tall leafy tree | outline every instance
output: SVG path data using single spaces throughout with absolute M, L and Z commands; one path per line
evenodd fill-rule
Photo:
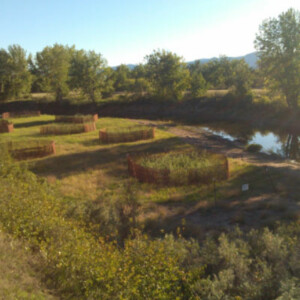
M 268 80 L 271 81 L 273 88 L 278 90 L 285 96 L 288 106 L 292 109 L 297 109 L 300 93 L 300 12 L 290 8 L 289 10 L 281 14 L 276 18 L 272 18 L 265 21 L 261 24 L 255 42 L 255 46 L 259 53 L 259 66 Z
M 131 85 L 132 85 L 131 76 L 131 72 L 128 66 L 122 64 L 116 68 L 114 72 L 114 87 L 116 91 L 124 91 L 129 90 Z
M 150 84 L 149 80 L 145 77 L 147 77 L 147 72 L 144 64 L 138 64 L 132 71 L 132 76 L 134 80 L 134 82 L 132 86 L 132 91 L 136 93 L 139 96 L 144 96 L 144 94 L 149 92 L 151 87 L 150 88 Z
M 160 97 L 167 99 L 178 99 L 182 98 L 184 92 L 190 85 L 190 75 L 186 65 L 183 61 L 182 58 L 173 53 L 164 50 L 160 51 L 158 50 L 147 56 L 146 57 L 146 62 L 147 76 L 154 90 L 154 93 Z
M 9 75 L 9 71 L 8 62 L 9 56 L 6 50 L 4 49 L 0 49 L 0 92 L 1 98 L 6 98 L 7 94 L 7 88 Z
M 190 88 L 192 96 L 197 97 L 201 96 L 205 94 L 208 88 L 208 84 L 204 78 L 202 72 L 202 66 L 199 60 L 198 60 L 188 66 L 190 72 L 191 78 L 191 86 Z
M 74 48 L 70 48 L 66 46 L 56 44 L 51 47 L 46 47 L 40 52 L 36 53 L 36 63 L 37 65 L 39 78 L 41 79 L 41 84 L 44 90 L 55 93 L 56 101 L 60 101 L 64 95 L 67 95 L 69 90 L 68 83 L 68 77 L 70 65 L 70 59 Z
M 210 83 L 210 85 L 214 87 L 216 89 L 225 89 L 229 87 L 228 80 L 230 78 L 232 70 L 231 69 L 231 63 L 227 56 L 221 56 L 217 59 L 214 59 L 208 62 L 202 66 L 202 73 L 206 81 Z
M 108 83 L 108 79 L 110 76 L 110 71 L 107 67 L 106 60 L 99 54 L 93 51 L 88 51 L 81 50 L 75 51 L 71 60 L 70 77 L 70 83 L 72 87 L 81 88 L 84 94 L 88 95 L 89 99 L 95 102 L 97 96 L 101 98 L 101 94 L 105 89 Z
M 31 75 L 29 71 L 29 67 L 27 55 L 25 50 L 21 46 L 17 45 L 12 45 L 8 47 L 8 51 L 1 49 L 0 52 L 0 90 L 1 98 L 5 99 L 19 97 L 30 92 L 31 84 Z
M 237 97 L 242 97 L 250 93 L 252 84 L 253 82 L 253 73 L 251 69 L 244 59 L 236 59 L 230 62 L 230 73 L 227 79 L 226 80 L 227 86 L 232 88 L 234 93 Z

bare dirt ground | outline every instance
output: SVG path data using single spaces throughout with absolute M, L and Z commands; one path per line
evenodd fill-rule
M 184 142 L 200 148 L 224 154 L 228 157 L 241 160 L 247 164 L 257 166 L 266 171 L 266 178 L 269 174 L 274 174 L 275 180 L 268 183 L 273 187 L 269 187 L 257 189 L 257 193 L 242 194 L 238 193 L 226 199 L 218 199 L 216 206 L 202 201 L 195 204 L 177 203 L 157 205 L 156 209 L 163 212 L 162 224 L 157 224 L 165 226 L 167 224 L 171 227 L 178 223 L 180 219 L 185 218 L 189 236 L 200 236 L 205 232 L 213 230 L 218 231 L 226 231 L 237 225 L 241 226 L 248 230 L 252 228 L 257 228 L 263 226 L 273 226 L 276 221 L 281 221 L 300 220 L 300 164 L 282 158 L 275 155 L 270 155 L 262 153 L 258 153 L 252 154 L 245 151 L 243 144 L 237 141 L 230 141 L 207 131 L 198 126 L 178 126 L 170 122 L 139 120 L 134 120 L 141 124 L 158 127 L 166 130 L 181 138 Z

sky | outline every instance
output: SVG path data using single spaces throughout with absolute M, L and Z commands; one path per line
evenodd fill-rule
M 221 55 L 234 56 L 241 56 L 255 51 L 253 41 L 262 21 L 271 17 L 276 17 L 291 7 L 300 10 L 300 0 L 122 0 L 0 0 L 0 48 L 6 48 L 12 44 L 19 44 L 29 53 L 35 54 L 46 46 L 50 46 L 56 43 L 72 46 L 73 44 L 78 49 L 93 50 L 103 55 L 111 66 L 122 64 L 131 64 L 143 63 L 145 56 L 158 49 L 165 49 L 183 57 L 185 61 L 191 61 L 195 59 L 217 57 Z

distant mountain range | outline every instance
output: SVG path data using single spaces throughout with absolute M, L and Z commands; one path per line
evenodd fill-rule
M 240 59 L 244 59 L 245 61 L 250 67 L 255 68 L 257 67 L 257 62 L 258 58 L 257 56 L 257 52 L 252 52 L 254 53 L 250 53 L 243 56 L 233 57 L 228 57 L 229 60 Z M 207 58 L 200 59 L 201 64 L 202 63 L 205 63 L 210 62 L 208 61 L 215 59 L 219 59 L 216 57 L 212 57 L 214 58 L 210 58 L 206 59 Z M 188 62 L 188 64 L 194 63 L 197 60 L 192 61 Z
M 250 67 L 255 68 L 257 67 L 257 62 L 258 58 L 257 56 L 257 52 L 252 52 L 254 53 L 250 53 L 243 56 L 233 57 L 228 57 L 229 60 L 240 59 L 244 58 L 246 62 Z M 201 63 L 206 63 L 210 61 L 210 60 L 217 59 L 217 57 L 212 57 L 214 58 L 203 58 L 199 59 Z M 135 68 L 136 64 L 127 64 L 127 67 L 132 70 L 133 69 Z M 186 63 L 191 64 L 198 60 L 194 60 Z M 114 66 L 113 69 L 116 69 L 117 67 L 118 66 Z

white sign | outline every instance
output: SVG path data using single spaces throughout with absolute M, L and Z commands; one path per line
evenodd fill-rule
M 242 187 L 242 191 L 248 191 L 249 189 L 249 184 L 243 184 Z

